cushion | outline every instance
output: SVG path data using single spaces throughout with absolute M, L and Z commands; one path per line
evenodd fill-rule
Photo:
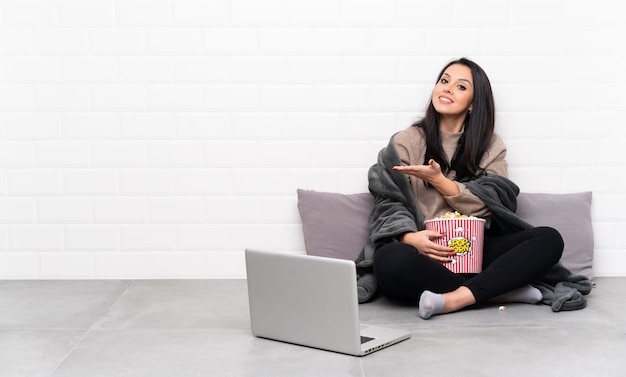
M 563 237 L 565 246 L 561 263 L 573 273 L 585 276 L 590 279 L 594 279 L 592 268 L 594 249 L 594 238 L 591 215 L 591 206 L 592 192 L 581 192 L 577 193 L 559 194 L 535 193 L 519 193 L 517 214 L 534 226 L 549 226 L 558 230 Z
M 302 222 L 306 254 L 320 256 L 351 260 L 355 260 L 367 242 L 368 232 L 368 218 L 374 203 L 373 196 L 369 193 L 347 194 L 298 189 L 298 208 Z
M 368 235 L 368 217 L 374 203 L 371 193 L 347 194 L 314 191 L 298 189 L 298 207 L 302 221 L 305 245 L 307 254 L 321 256 L 352 260 L 356 259 L 366 242 Z M 592 265 L 593 261 L 594 241 L 591 217 L 591 191 L 565 194 L 531 193 L 519 193 L 517 214 L 534 226 L 550 226 L 560 231 L 564 240 L 565 248 L 561 262 L 573 273 L 593 279 Z

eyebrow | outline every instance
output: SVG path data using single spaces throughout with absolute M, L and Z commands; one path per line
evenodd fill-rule
M 460 78 L 457 80 L 467 82 L 468 84 L 473 85 L 471 81 L 467 79 L 461 78 Z M 446 76 L 450 78 L 452 77 L 447 73 L 444 72 L 441 77 Z

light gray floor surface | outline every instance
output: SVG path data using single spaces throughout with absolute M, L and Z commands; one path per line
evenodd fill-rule
M 545 305 L 508 304 L 505 311 L 499 311 L 496 305 L 421 320 L 418 316 L 416 308 L 398 305 L 383 298 L 359 307 L 362 322 L 406 329 L 412 333 L 411 339 L 364 357 L 355 357 L 253 337 L 250 328 L 246 280 L 162 280 L 0 281 L 0 377 L 40 376 L 69 377 L 105 376 L 109 377 L 138 376 L 401 376 L 626 376 L 626 278 L 596 278 L 596 287 L 588 297 L 588 307 L 580 311 L 554 313 Z

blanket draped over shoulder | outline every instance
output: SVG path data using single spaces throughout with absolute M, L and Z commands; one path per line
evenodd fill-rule
M 391 169 L 401 164 L 392 137 L 387 147 L 381 150 L 378 156 L 377 163 L 370 168 L 368 174 L 370 191 L 374 198 L 375 204 L 369 218 L 369 236 L 368 241 L 356 260 L 358 280 L 357 284 L 359 303 L 370 301 L 378 286 L 372 269 L 374 254 L 379 247 L 390 242 L 398 242 L 393 239 L 402 233 L 419 231 L 425 229 L 423 215 L 418 206 L 407 175 Z M 483 175 L 477 179 L 463 183 L 471 192 L 482 200 L 489 209 L 492 216 L 487 221 L 486 227 L 497 227 L 501 233 L 509 233 L 529 229 L 533 227 L 515 214 L 519 189 L 511 180 L 498 175 Z M 573 274 L 558 262 L 548 273 L 546 278 L 532 284 L 542 291 L 543 303 L 551 306 L 554 311 L 581 309 L 587 305 L 584 296 L 591 291 L 591 282 L 585 277 Z

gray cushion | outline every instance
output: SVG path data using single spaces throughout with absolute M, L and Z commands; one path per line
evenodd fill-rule
M 313 191 L 298 189 L 298 207 L 302 221 L 305 245 L 307 254 L 352 260 L 356 259 L 366 242 L 368 235 L 368 217 L 374 203 L 371 193 L 347 194 Z M 582 275 L 592 279 L 593 275 L 592 267 L 594 242 L 590 211 L 592 195 L 591 191 L 567 194 L 519 193 L 517 214 L 534 226 L 550 226 L 560 231 L 565 243 L 565 250 L 561 261 L 572 273 Z
M 298 207 L 302 222 L 305 246 L 308 254 L 313 255 L 351 260 L 355 260 L 367 241 L 368 233 L 368 217 L 374 203 L 371 193 L 346 194 L 297 189 Z
M 594 236 L 592 227 L 591 210 L 592 191 L 565 194 L 529 193 L 520 193 L 518 197 L 518 205 L 517 214 L 531 224 L 535 226 L 551 226 L 560 232 L 564 240 L 565 248 L 561 262 L 573 273 L 585 276 L 593 280 L 593 272 L 592 268 L 594 249 Z

